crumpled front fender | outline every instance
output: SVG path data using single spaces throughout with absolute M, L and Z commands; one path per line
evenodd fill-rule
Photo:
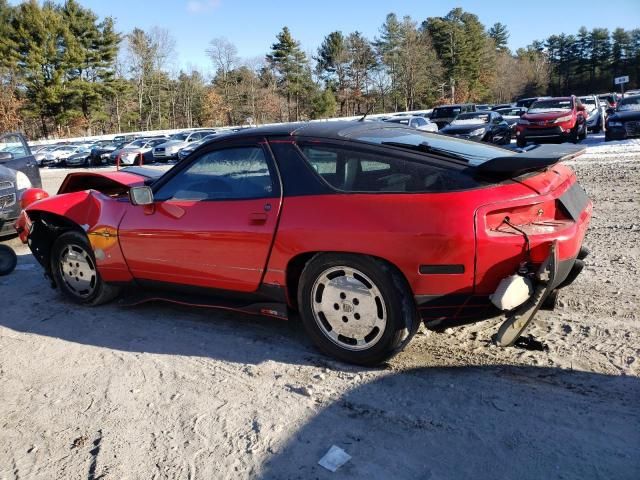
M 86 233 L 94 254 L 98 270 L 104 280 L 108 282 L 129 282 L 132 278 L 121 251 L 118 239 L 118 227 L 129 203 L 117 198 L 113 198 L 93 190 L 88 190 L 58 195 L 41 200 L 28 207 L 20 216 L 16 225 L 16 229 L 21 229 L 20 236 L 23 242 L 27 243 L 30 236 L 35 235 L 35 230 L 30 227 L 32 222 L 39 221 L 46 225 L 51 222 L 61 221 L 65 224 L 70 224 Z M 46 241 L 53 242 L 51 234 Z M 36 242 L 43 239 L 31 238 Z

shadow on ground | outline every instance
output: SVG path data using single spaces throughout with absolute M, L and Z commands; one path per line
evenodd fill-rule
M 640 472 L 640 456 L 636 453 L 640 442 L 640 379 L 632 377 L 616 377 L 546 368 L 498 366 L 493 367 L 423 368 L 392 374 L 350 391 L 316 415 L 290 438 L 287 445 L 265 464 L 262 478 L 267 479 L 492 479 L 638 479 Z M 335 473 L 325 470 L 316 463 L 333 444 L 341 447 L 354 458 Z

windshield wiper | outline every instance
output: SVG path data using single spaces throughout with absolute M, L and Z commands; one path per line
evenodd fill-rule
M 417 145 L 413 144 L 407 144 L 399 142 L 385 141 L 380 143 L 383 145 L 397 147 L 424 153 L 432 153 L 454 159 L 461 160 L 467 162 L 471 159 L 467 156 L 451 150 L 431 146 L 427 142 L 423 142 Z

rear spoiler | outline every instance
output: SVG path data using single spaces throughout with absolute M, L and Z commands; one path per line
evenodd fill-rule
M 586 148 L 575 145 L 563 145 L 538 145 L 515 155 L 494 158 L 475 167 L 477 173 L 488 175 L 506 177 L 514 177 L 529 172 L 544 169 L 562 161 L 572 159 L 584 153 Z

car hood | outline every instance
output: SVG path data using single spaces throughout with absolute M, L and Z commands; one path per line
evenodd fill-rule
M 189 142 L 181 141 L 177 140 L 173 140 L 161 144 L 156 146 L 155 148 L 162 147 L 160 148 L 175 147 L 181 147 L 185 146 L 189 144 Z
M 640 110 L 629 110 L 627 111 L 619 111 L 609 116 L 609 121 L 631 121 L 631 120 L 635 121 L 640 120 Z
M 68 193 L 91 189 L 100 191 L 111 188 L 114 184 L 124 187 L 142 186 L 162 175 L 163 171 L 141 167 L 132 167 L 113 172 L 84 172 L 72 173 L 67 176 L 58 190 L 58 194 Z
M 558 111 L 539 113 L 528 113 L 524 114 L 522 118 L 531 121 L 548 121 L 552 120 L 572 114 L 572 110 L 564 110 L 562 111 Z
M 450 124 L 444 128 L 440 130 L 441 133 L 456 134 L 463 134 L 468 133 L 477 129 L 480 128 L 486 129 L 487 124 L 481 123 L 477 123 L 475 124 L 466 124 L 456 125 Z
M 69 156 L 68 159 L 72 159 L 85 158 L 89 156 L 91 154 L 88 152 L 79 152 L 81 153 L 76 153 Z

